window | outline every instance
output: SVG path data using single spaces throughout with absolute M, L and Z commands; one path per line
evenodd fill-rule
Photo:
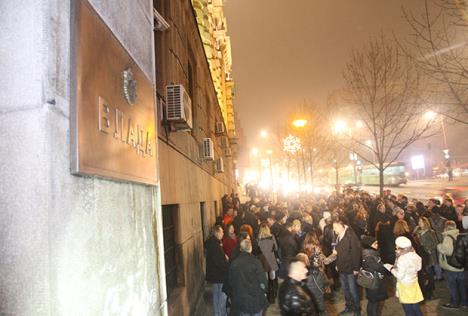
M 203 239 L 204 241 L 207 237 L 207 232 L 208 230 L 206 220 L 205 206 L 205 202 L 200 202 L 200 216 L 202 232 Z
M 163 230 L 164 250 L 165 261 L 166 277 L 166 285 L 168 298 L 172 291 L 177 287 L 177 273 L 176 250 L 175 231 L 176 221 L 176 217 L 178 210 L 178 205 L 162 205 Z

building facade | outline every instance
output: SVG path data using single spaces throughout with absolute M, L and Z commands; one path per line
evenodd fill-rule
M 218 49 L 214 53 L 208 43 L 208 35 L 210 43 L 214 40 L 213 33 L 217 29 L 212 25 L 207 29 L 202 29 L 199 20 L 201 15 L 210 19 L 214 18 L 214 12 L 206 7 L 200 8 L 189 0 L 172 1 L 168 0 L 154 0 L 155 14 L 165 20 L 168 26 L 166 30 L 155 34 L 156 85 L 157 91 L 161 194 L 166 250 L 166 273 L 169 315 L 192 315 L 201 301 L 204 290 L 204 241 L 207 237 L 217 215 L 221 215 L 222 209 L 221 196 L 237 191 L 237 184 L 235 174 L 235 145 L 236 139 L 233 106 L 233 82 L 230 75 L 231 59 L 228 37 L 219 35 L 219 39 L 223 38 L 223 55 Z M 192 127 L 181 129 L 168 118 L 171 106 L 167 91 L 169 85 L 181 85 L 191 100 L 190 108 Z M 213 145 L 211 157 L 207 157 L 205 152 L 207 141 Z

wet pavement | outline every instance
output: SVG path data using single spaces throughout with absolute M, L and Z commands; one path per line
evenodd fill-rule
M 468 316 L 468 309 L 448 310 L 441 307 L 445 303 L 449 302 L 449 294 L 446 282 L 444 281 L 436 282 L 436 289 L 434 292 L 434 299 L 421 304 L 421 308 L 424 316 L 434 316 L 438 315 L 451 316 Z M 385 301 L 382 312 L 382 316 L 395 316 L 404 315 L 403 309 L 397 298 L 394 295 L 394 293 L 390 293 L 391 297 Z M 335 293 L 333 298 L 326 301 L 327 312 L 329 316 L 334 316 L 344 309 L 344 299 L 342 291 L 335 292 Z M 199 311 L 194 315 L 199 316 L 206 316 L 213 315 L 211 300 L 211 286 L 207 284 L 203 298 L 204 303 Z M 265 315 L 270 316 L 281 315 L 278 306 L 277 302 L 269 306 Z M 365 298 L 365 294 L 362 290 L 361 295 L 361 300 L 362 316 L 367 315 L 365 311 L 367 305 L 367 301 Z M 388 287 L 393 288 L 390 283 Z

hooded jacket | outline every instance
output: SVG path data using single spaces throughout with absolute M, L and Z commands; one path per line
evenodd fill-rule
M 448 264 L 447 260 L 447 256 L 451 256 L 453 254 L 454 248 L 457 238 L 459 234 L 459 229 L 452 229 L 442 233 L 443 239 L 442 243 L 437 245 L 437 249 L 439 253 L 439 263 L 442 269 L 455 272 L 461 272 L 465 269 L 459 269 L 452 266 Z

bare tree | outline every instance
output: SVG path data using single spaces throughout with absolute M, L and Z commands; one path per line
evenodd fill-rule
M 364 49 L 354 51 L 343 72 L 346 85 L 346 93 L 344 100 L 348 106 L 347 109 L 355 121 L 360 121 L 362 125 L 358 132 L 344 131 L 335 131 L 341 133 L 340 143 L 347 149 L 356 153 L 364 160 L 379 169 L 379 177 L 380 193 L 383 194 L 384 180 L 384 171 L 400 157 L 401 153 L 417 140 L 430 136 L 432 121 L 426 119 L 423 114 L 428 109 L 421 101 L 421 77 L 413 63 L 402 54 L 398 45 L 392 40 L 388 40 L 383 35 L 378 38 L 371 40 Z M 369 150 L 377 159 L 369 159 Z M 372 145 L 365 141 L 370 138 Z
M 403 50 L 433 82 L 428 87 L 429 96 L 427 104 L 432 104 L 432 110 L 455 121 L 468 124 L 468 12 L 468 2 L 464 0 L 421 0 L 425 4 L 421 13 L 414 13 L 403 9 L 404 16 L 412 31 L 408 40 L 400 45 Z

